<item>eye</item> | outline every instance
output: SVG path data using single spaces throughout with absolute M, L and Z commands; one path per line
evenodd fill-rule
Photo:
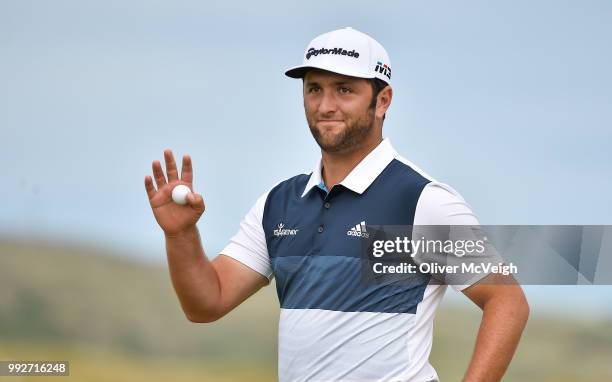
M 317 93 L 322 89 L 319 86 L 315 85 L 308 87 L 308 93 Z
M 338 92 L 341 94 L 348 94 L 352 92 L 352 91 L 349 87 L 343 86 L 338 88 Z

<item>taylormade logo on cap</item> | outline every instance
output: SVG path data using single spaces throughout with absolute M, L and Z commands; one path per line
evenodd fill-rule
M 391 79 L 391 69 L 388 54 L 381 44 L 365 33 L 347 27 L 320 35 L 310 42 L 304 52 L 303 64 L 286 70 L 285 75 L 294 78 L 303 78 L 308 70 L 315 68 L 349 76 L 363 78 L 378 78 L 389 84 Z
M 306 55 L 306 60 L 309 60 L 311 56 L 317 56 L 320 54 L 336 54 L 345 55 L 350 57 L 359 58 L 359 53 L 354 50 L 348 51 L 346 49 L 338 48 L 329 49 L 325 48 L 317 49 L 313 48 L 309 48 Z

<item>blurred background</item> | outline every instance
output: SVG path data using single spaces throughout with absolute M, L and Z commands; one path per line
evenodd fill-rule
M 471 205 L 483 224 L 611 224 L 612 156 L 609 146 L 612 139 L 612 3 L 605 1 L 392 1 L 388 2 L 334 1 L 285 2 L 189 1 L 50 1 L 4 0 L 0 2 L 0 155 L 3 172 L 0 190 L 0 360 L 69 360 L 74 381 L 271 381 L 276 379 L 276 333 L 279 308 L 273 284 L 215 324 L 192 324 L 185 319 L 170 284 L 162 234 L 150 211 L 143 183 L 154 159 L 162 160 L 162 149 L 171 148 L 177 158 L 188 152 L 194 161 L 194 189 L 203 194 L 208 208 L 199 225 L 208 257 L 214 257 L 238 228 L 239 221 L 261 193 L 278 181 L 312 169 L 320 154 L 308 130 L 302 107 L 301 81 L 284 77 L 284 69 L 300 63 L 307 43 L 318 34 L 348 26 L 370 34 L 385 46 L 392 61 L 394 98 L 383 129 L 397 150 L 432 176 L 455 187 Z M 505 381 L 602 381 L 612 379 L 612 288 L 608 286 L 526 286 L 532 316 Z M 449 290 L 436 318 L 432 362 L 444 382 L 460 380 L 470 357 L 480 317 L 478 309 L 461 294 Z

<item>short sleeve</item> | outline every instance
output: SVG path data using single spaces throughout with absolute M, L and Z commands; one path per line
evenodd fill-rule
M 479 225 L 479 221 L 468 204 L 459 193 L 447 184 L 432 181 L 425 186 L 418 200 L 414 218 L 414 225 Z
M 259 197 L 254 205 L 242 220 L 238 232 L 231 238 L 229 242 L 221 252 L 222 255 L 228 256 L 242 263 L 270 280 L 272 279 L 273 275 L 270 263 L 262 221 L 265 204 L 269 192 L 267 192 Z
M 436 225 L 445 226 L 458 226 L 462 225 L 473 226 L 479 226 L 480 224 L 471 207 L 458 192 L 448 185 L 440 182 L 432 181 L 425 186 L 418 200 L 414 218 L 414 226 L 432 226 Z M 462 285 L 456 285 L 450 284 L 455 290 L 460 291 L 472 285 L 487 275 L 486 273 L 476 274 L 468 280 L 463 280 Z

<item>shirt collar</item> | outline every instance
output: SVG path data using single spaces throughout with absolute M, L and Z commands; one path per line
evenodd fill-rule
M 344 186 L 361 195 L 372 183 L 378 176 L 397 155 L 397 153 L 391 144 L 390 139 L 386 138 L 363 159 L 340 183 Z M 320 159 L 311 174 L 309 180 L 301 196 L 303 197 L 314 187 L 318 185 L 322 182 L 322 176 L 321 172 L 322 166 L 322 160 Z

